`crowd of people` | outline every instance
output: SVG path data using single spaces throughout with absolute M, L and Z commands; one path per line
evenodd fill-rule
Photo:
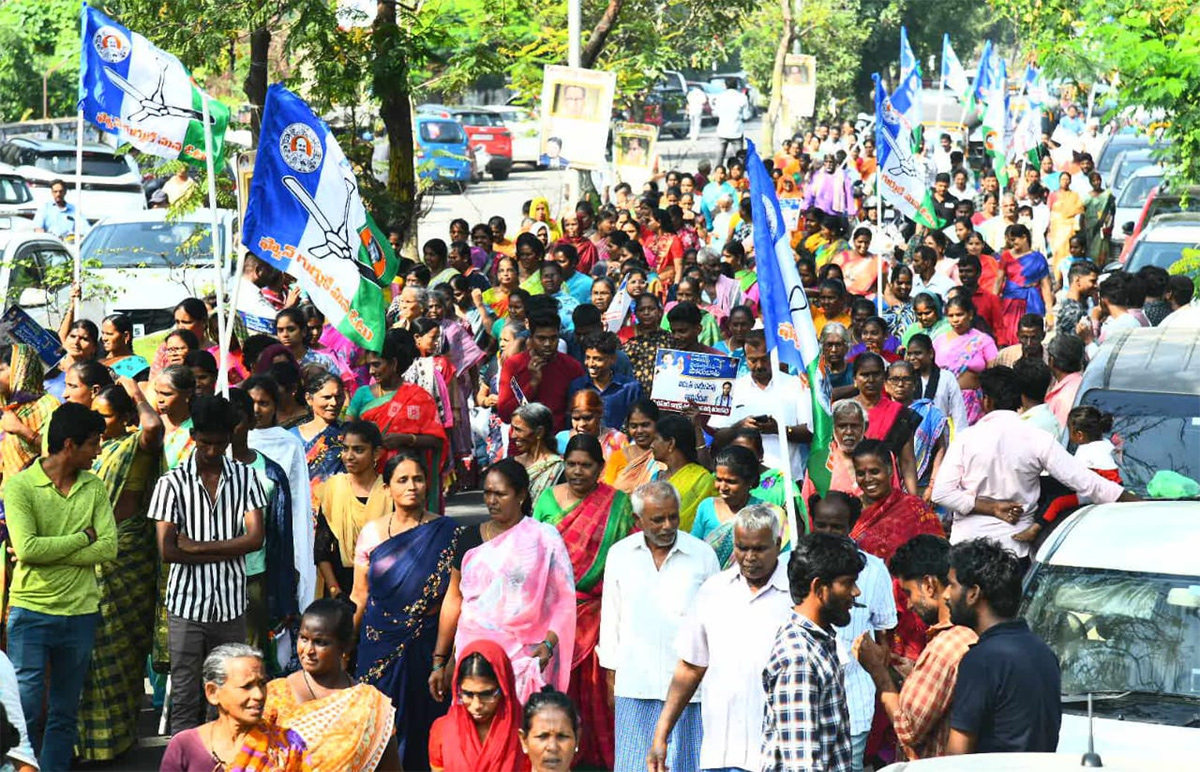
M 1153 324 L 1190 302 L 1192 284 L 1153 268 L 1096 281 L 1107 254 L 1113 202 L 1087 154 L 1027 169 L 1002 190 L 992 169 L 976 174 L 946 136 L 930 157 L 931 189 L 946 228 L 877 218 L 874 145 L 848 126 L 818 126 L 766 160 L 781 198 L 802 199 L 791 240 L 820 341 L 820 367 L 834 398 L 828 489 L 806 473 L 814 420 L 808 378 L 773 367 L 761 323 L 745 151 L 593 200 L 556 213 L 544 197 L 527 201 L 514 234 L 500 214 L 473 225 L 459 218 L 401 267 L 380 352 L 361 350 L 341 336 L 285 275 L 251 254 L 243 277 L 243 319 L 269 319 L 270 332 L 240 327 L 223 357 L 207 303 L 190 297 L 151 360 L 135 354 L 129 317 L 63 320 L 64 359 L 49 369 L 22 343 L 0 351 L 0 469 L 7 537 L 5 657 L 0 656 L 4 709 L 20 740 L 7 753 L 18 769 L 66 770 L 73 760 L 119 760 L 135 743 L 147 676 L 170 735 L 163 770 L 565 770 L 574 765 L 615 770 L 858 770 L 893 760 L 985 751 L 1054 751 L 1060 718 L 1057 659 L 1016 614 L 1030 551 L 1070 505 L 1124 499 L 1109 415 L 1073 403 L 1086 362 L 1115 330 Z M 732 356 L 739 368 L 724 416 L 664 410 L 651 399 L 659 349 Z M 487 517 L 469 526 L 445 515 L 448 496 L 479 488 Z

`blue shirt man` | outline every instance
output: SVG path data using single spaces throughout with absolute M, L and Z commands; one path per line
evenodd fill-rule
M 34 219 L 34 227 L 36 231 L 49 233 L 60 238 L 64 238 L 74 232 L 76 212 L 75 205 L 65 202 L 66 184 L 61 180 L 54 180 L 51 184 L 51 192 L 52 200 L 43 205 Z
M 583 342 L 585 375 L 575 378 L 568 387 L 568 394 L 573 395 L 582 389 L 592 389 L 599 393 L 604 406 L 603 426 L 619 430 L 623 428 L 632 406 L 644 397 L 641 383 L 631 376 L 616 374 L 613 369 L 620 341 L 612 332 L 601 332 L 588 337 Z

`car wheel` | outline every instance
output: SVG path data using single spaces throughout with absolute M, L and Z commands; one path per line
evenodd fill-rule
M 493 179 L 497 181 L 503 181 L 509 178 L 510 172 L 509 168 L 504 170 L 496 170 L 491 173 Z

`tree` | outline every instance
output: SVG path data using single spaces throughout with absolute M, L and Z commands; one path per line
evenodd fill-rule
M 1165 137 L 1173 143 L 1164 151 L 1170 164 L 1169 174 L 1188 184 L 1200 183 L 1200 100 L 1195 99 L 1200 90 L 1200 16 L 1191 0 L 990 0 L 994 7 L 1019 25 L 1029 50 L 1050 75 L 1076 81 L 1086 87 L 1097 80 L 1115 81 L 1117 109 L 1106 118 L 1118 118 L 1131 108 L 1141 108 L 1165 122 Z
M 66 117 L 74 114 L 77 95 L 78 71 L 78 23 L 79 3 L 72 0 L 9 0 L 0 4 L 0 46 L 6 55 L 0 59 L 0 122 L 17 121 L 43 117 L 43 77 L 46 85 L 46 112 L 49 117 Z

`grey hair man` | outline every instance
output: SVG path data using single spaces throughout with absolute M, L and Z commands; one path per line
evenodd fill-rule
M 707 580 L 696 595 L 680 635 L 677 662 L 663 709 L 658 719 L 646 765 L 651 772 L 675 768 L 668 760 L 672 731 L 679 731 L 681 716 L 702 684 L 701 709 L 704 732 L 698 764 L 692 768 L 709 769 L 722 768 L 759 769 L 765 697 L 761 681 L 779 627 L 789 618 L 792 606 L 786 564 L 779 560 L 782 524 L 774 506 L 755 505 L 743 508 L 732 520 L 734 550 L 732 565 Z
M 688 608 L 703 584 L 720 570 L 714 550 L 707 543 L 679 529 L 681 500 L 677 489 L 666 481 L 652 481 L 637 488 L 630 497 L 640 531 L 616 543 L 609 551 L 606 564 L 598 652 L 600 663 L 607 671 L 610 699 L 615 700 L 615 771 L 619 772 L 643 772 L 653 739 L 654 721 L 663 710 L 676 660 L 675 641 L 684 619 L 682 610 Z M 691 695 L 681 710 L 676 730 L 664 754 L 671 769 L 696 769 L 701 733 L 699 697 Z

